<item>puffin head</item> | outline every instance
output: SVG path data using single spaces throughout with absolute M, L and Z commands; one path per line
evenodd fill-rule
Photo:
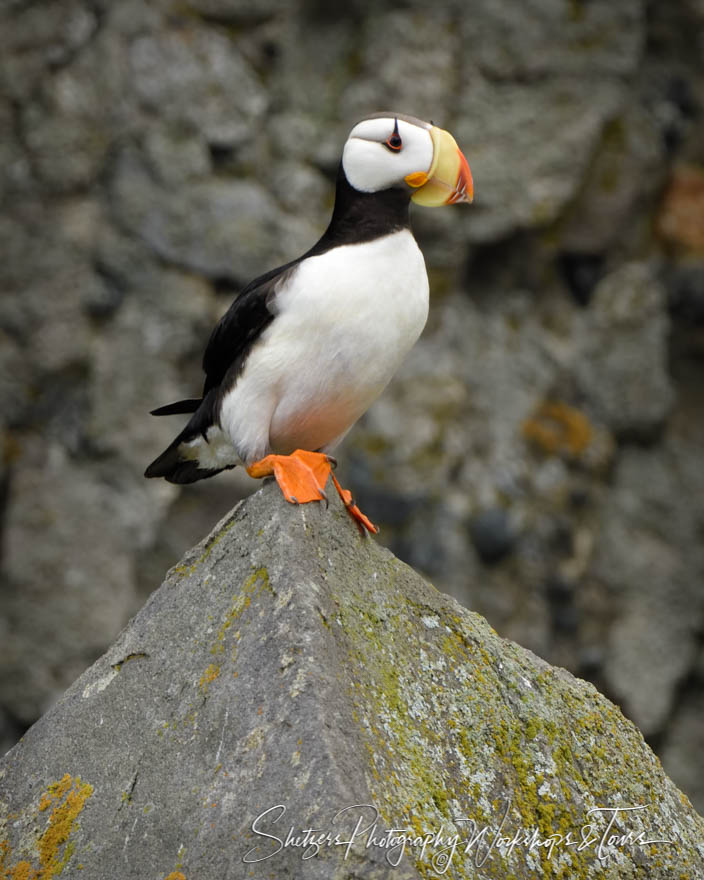
M 349 184 L 360 192 L 371 193 L 392 188 L 406 188 L 414 202 L 429 207 L 473 201 L 473 182 L 468 163 L 451 134 L 436 126 L 411 116 L 386 112 L 373 115 L 356 124 L 343 147 L 342 168 Z

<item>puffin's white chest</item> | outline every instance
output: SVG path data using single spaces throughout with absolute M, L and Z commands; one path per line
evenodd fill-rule
M 296 448 L 318 449 L 333 444 L 350 428 L 383 390 L 424 328 L 428 311 L 428 282 L 422 255 L 410 232 L 405 230 L 367 243 L 343 246 L 302 261 L 276 296 L 276 317 L 254 347 L 234 390 L 223 403 L 221 421 L 237 447 L 243 439 L 248 452 L 252 445 L 261 447 L 261 434 L 255 442 L 252 423 L 245 425 L 240 417 L 270 414 L 266 427 L 268 451 L 287 453 Z

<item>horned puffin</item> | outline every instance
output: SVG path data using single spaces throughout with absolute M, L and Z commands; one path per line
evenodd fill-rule
M 192 414 L 186 425 L 164 452 L 147 467 L 145 477 L 162 477 L 173 483 L 190 483 L 242 464 L 251 477 L 274 476 L 286 500 L 295 504 L 326 500 L 325 487 L 329 476 L 361 531 L 378 532 L 377 527 L 362 513 L 331 472 L 331 452 L 384 389 L 426 325 L 429 287 L 423 256 L 411 232 L 409 220 L 410 201 L 429 207 L 472 201 L 473 185 L 469 164 L 449 132 L 411 116 L 382 111 L 355 124 L 346 141 L 339 167 L 332 219 L 319 241 L 302 256 L 253 280 L 240 293 L 213 330 L 203 357 L 204 383 L 202 398 L 183 400 L 153 410 L 152 415 Z

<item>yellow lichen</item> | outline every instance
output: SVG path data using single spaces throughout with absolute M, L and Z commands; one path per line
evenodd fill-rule
M 220 673 L 220 666 L 216 664 L 210 664 L 202 675 L 199 682 L 199 686 L 202 691 L 206 693 L 209 685 L 211 683 L 219 677 Z
M 17 864 L 13 870 L 11 870 L 8 876 L 9 880 L 33 880 L 39 875 L 34 870 L 29 862 L 23 861 Z
M 69 840 L 77 818 L 83 809 L 86 801 L 93 794 L 93 788 L 90 784 L 81 782 L 80 778 L 73 779 L 66 773 L 53 792 L 49 788 L 51 803 L 40 804 L 40 811 L 52 806 L 48 827 L 40 837 L 38 844 L 41 864 L 43 869 L 42 880 L 48 880 L 56 873 L 60 873 L 70 858 L 74 845 Z M 63 855 L 58 851 L 65 844 Z
M 586 416 L 578 410 L 560 401 L 545 401 L 532 416 L 523 422 L 522 431 L 524 438 L 540 451 L 549 455 L 566 455 L 570 457 L 577 457 L 586 450 L 592 440 L 592 428 Z
M 252 599 L 261 588 L 271 590 L 267 568 L 262 567 L 254 571 L 243 585 L 241 592 L 233 596 L 232 603 L 218 632 L 215 642 L 209 652 L 214 655 L 223 653 L 226 634 L 232 625 L 243 613 L 250 606 Z
M 90 784 L 81 782 L 80 776 L 73 779 L 67 772 L 61 779 L 49 785 L 41 797 L 37 809 L 37 814 L 50 811 L 47 825 L 37 840 L 37 846 L 39 866 L 35 868 L 30 861 L 23 859 L 12 866 L 8 864 L 10 857 L 10 849 L 7 841 L 0 843 L 0 880 L 49 880 L 62 872 L 73 854 L 75 843 L 69 839 L 76 827 L 76 820 L 93 792 L 93 788 Z

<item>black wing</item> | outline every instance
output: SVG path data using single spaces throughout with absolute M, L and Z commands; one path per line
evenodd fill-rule
M 204 397 L 212 389 L 220 386 L 227 374 L 231 383 L 240 373 L 252 346 L 274 318 L 273 303 L 276 289 L 299 260 L 295 260 L 256 279 L 243 289 L 213 330 L 203 357 L 203 369 L 206 375 L 203 392 Z
M 156 408 L 150 414 L 156 416 L 163 416 L 196 412 L 209 392 L 221 384 L 225 376 L 233 367 L 232 379 L 240 373 L 252 345 L 275 316 L 270 306 L 274 299 L 275 287 L 282 278 L 300 260 L 295 260 L 271 271 L 249 283 L 240 293 L 212 331 L 202 362 L 206 376 L 202 398 L 185 399 Z

